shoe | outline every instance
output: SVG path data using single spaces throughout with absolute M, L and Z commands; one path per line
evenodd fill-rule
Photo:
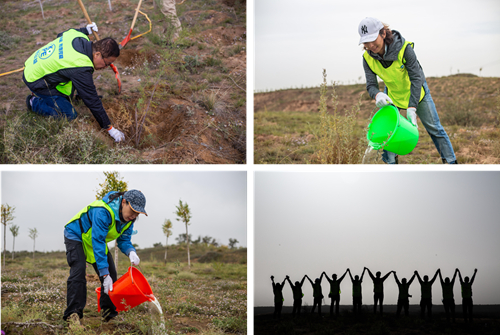
M 77 313 L 73 313 L 67 318 L 67 322 L 71 324 L 78 325 L 80 325 L 80 318 L 78 314 Z
M 30 112 L 34 111 L 33 110 L 32 107 L 30 103 L 30 101 L 34 96 L 33 92 L 32 94 L 27 96 L 26 101 L 27 110 Z

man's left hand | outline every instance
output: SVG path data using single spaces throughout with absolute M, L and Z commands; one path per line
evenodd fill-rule
M 139 257 L 138 256 L 135 251 L 131 251 L 129 254 L 130 262 L 131 260 L 132 265 L 139 265 L 140 261 Z
M 407 110 L 407 118 L 412 124 L 418 128 L 417 120 L 416 109 L 415 107 L 409 107 Z
M 86 29 L 87 27 L 88 35 L 94 34 L 93 33 L 92 31 L 98 32 L 98 29 L 96 24 L 95 23 L 95 22 L 90 23 L 92 24 L 87 24 Z

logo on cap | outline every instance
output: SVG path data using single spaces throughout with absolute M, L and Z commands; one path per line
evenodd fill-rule
M 364 25 L 361 27 L 361 31 L 363 34 L 367 34 L 368 32 L 367 27 L 368 26 Z

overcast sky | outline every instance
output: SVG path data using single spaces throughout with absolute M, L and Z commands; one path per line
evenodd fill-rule
M 446 76 L 459 71 L 479 75 L 479 67 L 483 68 L 481 76 L 500 77 L 500 4 L 498 0 L 457 1 L 427 0 L 416 2 L 406 2 L 390 0 L 380 2 L 363 0 L 356 1 L 308 0 L 255 0 L 255 90 L 275 89 L 306 86 L 319 86 L 322 81 L 322 69 L 326 68 L 329 84 L 332 80 L 345 83 L 365 82 L 362 64 L 362 46 L 358 46 L 359 38 L 357 29 L 360 21 L 366 17 L 375 17 L 401 33 L 406 40 L 415 42 L 415 51 L 426 76 Z
M 360 275 L 365 265 L 374 273 L 381 271 L 383 275 L 392 270 L 396 271 L 400 280 L 405 277 L 409 279 L 416 269 L 421 276 L 433 276 L 439 267 L 444 277 L 452 276 L 455 268 L 460 268 L 463 277 L 473 275 L 474 268 L 479 269 L 472 287 L 474 304 L 500 304 L 500 263 L 497 258 L 500 253 L 500 205 L 500 172 L 421 172 L 255 172 L 255 267 L 254 284 L 255 306 L 273 306 L 273 294 L 270 276 L 281 282 L 288 274 L 293 283 L 307 274 L 314 280 L 324 271 L 330 276 L 335 273 L 339 276 L 349 267 L 353 275 Z M 385 304 L 396 304 L 398 291 L 392 274 L 384 284 Z M 366 272 L 363 282 L 363 304 L 373 304 L 373 283 Z M 348 274 L 341 285 L 341 304 L 352 304 L 350 278 Z M 420 286 L 416 278 L 410 289 L 410 304 L 418 304 L 420 300 Z M 432 287 L 434 304 L 440 304 L 442 295 L 439 277 Z M 303 288 L 304 296 L 303 302 L 312 305 L 312 287 L 306 278 Z M 284 306 L 293 305 L 292 291 L 288 283 L 284 289 Z M 322 286 L 326 304 L 330 304 L 328 281 L 323 277 Z M 458 275 L 454 286 L 455 302 L 462 303 Z
M 143 248 L 152 247 L 154 243 L 160 242 L 165 246 L 166 238 L 161 228 L 166 218 L 173 222 L 173 235 L 169 238 L 168 245 L 176 243 L 175 238 L 185 231 L 185 225 L 176 219 L 175 211 L 180 199 L 188 204 L 192 212 L 192 219 L 188 229 L 193 238 L 207 235 L 217 239 L 220 244 L 228 245 L 229 238 L 236 238 L 239 242 L 238 246 L 247 246 L 246 236 L 246 172 L 231 172 L 120 172 L 120 176 L 128 183 L 129 189 L 139 189 L 146 195 L 146 209 L 148 216 L 141 215 L 133 228 L 139 232 L 132 237 L 132 242 Z M 2 172 L 2 202 L 16 207 L 14 223 L 19 226 L 19 234 L 15 241 L 15 250 L 33 250 L 33 241 L 29 237 L 29 228 L 37 228 L 39 235 L 36 241 L 36 251 L 65 250 L 63 232 L 65 224 L 79 211 L 95 200 L 96 191 L 105 178 L 102 172 Z M 7 249 L 12 250 L 12 235 L 7 227 Z M 119 167 L 103 171 L 120 171 Z

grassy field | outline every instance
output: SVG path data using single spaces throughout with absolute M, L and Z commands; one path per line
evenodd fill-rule
M 94 71 L 94 82 L 107 112 L 114 126 L 124 132 L 127 140 L 122 144 L 115 144 L 112 138 L 101 129 L 88 109 L 82 102 L 73 102 L 79 117 L 71 122 L 54 120 L 26 112 L 25 98 L 30 92 L 22 80 L 22 71 L 0 77 L 0 129 L 3 135 L 0 145 L 0 164 L 49 164 L 53 163 L 88 164 L 117 164 L 139 163 L 146 164 L 195 163 L 232 164 L 246 162 L 246 0 L 190 0 L 176 6 L 182 29 L 179 38 L 172 42 L 172 27 L 160 10 L 160 0 L 142 2 L 141 9 L 151 20 L 152 31 L 127 43 L 115 63 L 120 73 L 123 91 L 119 95 L 117 81 L 112 70 Z M 57 34 L 71 28 L 80 28 L 87 24 L 77 1 L 43 0 L 44 20 L 38 1 L 2 1 L 2 11 L 9 14 L 0 21 L 0 74 L 22 68 L 26 59 L 40 47 L 55 39 Z M 112 12 L 105 0 L 83 0 L 90 18 L 98 25 L 100 38 L 112 37 L 119 43 L 124 39 L 130 28 L 138 0 L 112 0 Z M 150 27 L 146 17 L 139 13 L 132 37 L 148 31 Z
M 441 121 L 453 145 L 459 164 L 500 164 L 500 78 L 485 78 L 463 74 L 437 78 L 426 78 Z M 326 136 L 322 128 L 322 114 L 320 110 L 320 88 L 302 88 L 260 93 L 254 94 L 254 130 L 254 155 L 256 164 L 294 164 L 317 163 L 316 157 L 324 145 L 320 142 Z M 353 163 L 361 163 L 364 152 L 367 147 L 366 130 L 371 118 L 376 111 L 374 102 L 368 95 L 364 84 L 335 86 L 336 99 L 332 99 L 332 90 L 330 85 L 327 94 L 326 114 L 337 117 L 340 125 L 351 123 L 352 127 L 346 137 L 344 145 L 356 148 L 359 153 Z M 408 155 L 399 157 L 399 164 L 441 164 L 441 159 L 431 139 L 419 120 L 419 142 L 414 151 Z M 380 156 L 375 160 L 369 163 L 381 163 Z M 354 115 L 353 121 L 345 118 L 349 115 Z
M 97 296 L 94 289 L 100 286 L 99 280 L 92 267 L 87 267 L 87 302 L 81 327 L 63 322 L 62 317 L 66 304 L 66 281 L 69 274 L 69 269 L 64 252 L 36 253 L 34 264 L 31 252 L 16 253 L 16 259 L 11 261 L 11 255 L 7 253 L 6 266 L 2 268 L 2 329 L 8 334 L 196 334 L 214 335 L 227 333 L 246 334 L 247 324 L 247 287 L 246 248 L 233 249 L 208 247 L 200 245 L 191 247 L 192 266 L 188 269 L 185 247 L 175 245 L 168 248 L 168 262 L 164 264 L 164 248 L 138 249 L 138 254 L 141 258 L 140 269 L 147 279 L 163 311 L 163 316 L 159 315 L 152 303 L 145 303 L 119 315 L 108 323 L 103 323 L 97 309 Z M 118 276 L 124 274 L 130 265 L 128 258 L 120 253 L 118 268 Z

